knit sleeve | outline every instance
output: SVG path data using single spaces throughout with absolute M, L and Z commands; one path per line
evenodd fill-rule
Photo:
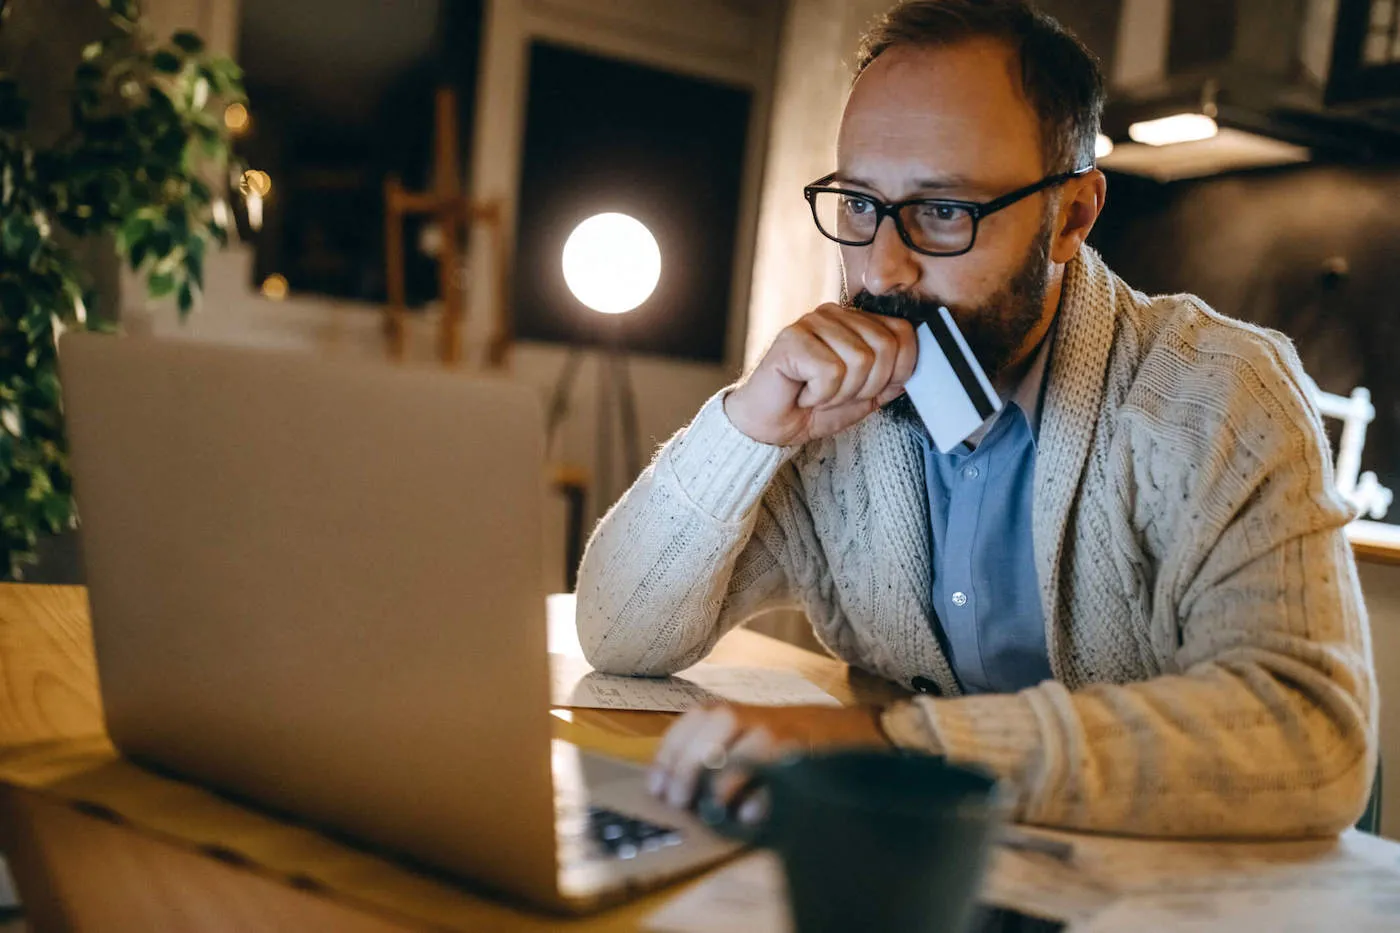
M 1123 458 L 1135 461 L 1137 475 L 1154 479 L 1121 487 L 1122 497 L 1159 523 L 1146 535 L 1157 581 L 1151 594 L 1154 629 L 1175 644 L 1174 663 L 1158 677 L 1136 683 L 1092 685 L 1073 691 L 1054 681 L 1013 695 L 914 700 L 887 723 L 903 743 L 941 749 L 952 759 L 982 763 L 1004 776 L 1020 793 L 1020 820 L 1080 830 L 1167 836 L 1302 836 L 1332 834 L 1352 825 L 1363 808 L 1375 768 L 1377 699 L 1366 615 L 1344 527 L 1353 515 L 1333 487 L 1327 444 L 1319 419 L 1297 385 L 1298 361 L 1284 343 L 1266 341 L 1251 351 L 1229 346 L 1229 368 L 1176 388 L 1178 399 L 1208 386 L 1223 418 L 1196 442 L 1167 417 L 1143 420 Z M 1104 638 L 1123 623 L 1103 619 Z
M 787 525 L 804 517 L 795 473 L 789 463 L 797 449 L 769 446 L 748 438 L 728 421 L 720 392 L 705 405 L 691 424 L 664 446 L 652 464 L 599 524 L 588 543 L 578 575 L 578 630 L 586 657 L 597 670 L 627 675 L 663 675 L 688 667 L 706 656 L 723 634 L 758 612 L 784 604 L 792 598 L 783 562 Z

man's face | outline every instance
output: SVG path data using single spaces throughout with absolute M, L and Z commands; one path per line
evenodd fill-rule
M 1046 174 L 1036 114 L 1020 89 L 1019 61 L 1011 49 L 998 41 L 977 39 L 937 48 L 896 47 L 882 54 L 857 80 L 844 113 L 838 144 L 838 183 L 892 201 L 926 196 L 983 202 L 1038 180 Z M 882 222 L 874 242 L 865 247 L 841 247 L 846 287 L 856 308 L 904 316 L 927 314 L 930 309 L 947 304 L 990 378 L 1021 364 L 1038 343 L 1055 310 L 1046 303 L 1054 193 L 1034 195 L 980 221 L 975 248 L 960 257 L 930 257 L 911 250 L 900 239 L 892 221 Z

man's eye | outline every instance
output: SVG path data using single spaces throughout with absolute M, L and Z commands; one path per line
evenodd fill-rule
M 848 214 L 853 215 L 861 215 L 867 213 L 872 210 L 872 206 L 870 202 L 862 198 L 844 197 L 842 201 L 843 210 Z
M 950 222 L 958 219 L 961 213 L 960 209 L 949 205 L 933 204 L 926 204 L 920 206 L 919 219 L 925 222 Z

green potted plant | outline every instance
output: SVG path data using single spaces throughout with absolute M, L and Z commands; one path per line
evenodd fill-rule
M 35 146 L 26 134 L 26 101 L 20 84 L 0 61 L 0 579 L 20 579 L 40 537 L 59 533 L 76 523 L 66 458 L 57 364 L 57 338 L 65 329 L 103 327 L 88 309 L 115 308 L 116 295 L 95 295 L 71 248 L 78 238 L 108 234 L 120 259 L 141 277 L 151 298 L 172 297 L 183 316 L 195 307 L 202 285 L 204 260 L 211 244 L 226 245 L 230 213 L 224 197 L 233 176 L 231 141 L 222 116 L 227 105 L 244 100 L 240 69 L 228 58 L 208 53 L 198 35 L 184 31 L 159 44 L 143 29 L 138 0 L 93 0 L 105 12 L 106 35 L 86 46 L 75 66 L 68 131 L 55 144 Z M 0 32 L 31 3 L 42 4 L 49 0 L 0 0 Z

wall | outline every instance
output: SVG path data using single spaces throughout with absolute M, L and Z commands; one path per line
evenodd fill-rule
M 851 81 L 857 43 L 868 22 L 891 6 L 890 0 L 791 0 L 785 16 L 774 91 L 772 123 L 765 168 L 747 333 L 746 365 L 753 366 L 782 328 L 825 301 L 835 300 L 839 292 L 839 271 L 836 248 L 816 231 L 801 188 L 834 168 L 837 129 Z
M 203 37 L 210 49 L 225 54 L 235 54 L 237 47 L 240 0 L 142 0 L 141 4 L 146 26 L 154 36 L 164 38 L 178 30 L 193 30 Z

